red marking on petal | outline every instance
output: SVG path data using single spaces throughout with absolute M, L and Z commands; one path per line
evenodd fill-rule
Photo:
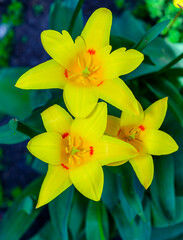
M 61 164 L 62 167 L 68 170 L 69 168 L 69 167 L 63 164 Z
M 90 147 L 90 155 L 93 155 L 94 151 L 93 147 L 91 145 Z
M 65 70 L 64 74 L 67 79 L 68 77 L 68 72 L 69 71 Z
M 117 135 L 119 136 L 121 131 L 121 129 L 119 130 Z
M 66 133 L 62 134 L 62 137 L 63 139 L 67 137 L 69 134 L 67 131 Z
M 88 49 L 88 51 L 87 51 L 90 55 L 94 55 L 96 52 L 93 48 L 92 49 Z
M 141 126 L 140 124 L 139 129 L 143 131 L 145 130 L 145 127 L 142 125 Z
M 98 87 L 104 83 L 104 81 L 102 81 L 96 86 Z

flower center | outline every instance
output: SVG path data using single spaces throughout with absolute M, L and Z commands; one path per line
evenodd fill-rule
M 73 61 L 72 66 L 72 70 L 69 70 L 65 69 L 64 75 L 69 81 L 78 85 L 82 85 L 86 87 L 93 86 L 99 86 L 104 83 L 103 82 L 101 79 L 102 78 L 101 71 L 101 64 L 97 58 L 96 56 L 96 52 L 94 49 L 90 49 L 86 52 L 85 52 L 79 56 Z
M 88 145 L 84 143 L 83 139 L 80 137 L 72 136 L 68 133 L 64 133 L 62 136 L 64 142 L 66 158 L 63 160 L 61 166 L 66 169 L 73 168 L 71 167 L 76 167 L 90 160 L 91 155 L 92 156 L 94 151 L 92 146 L 88 146 Z
M 137 128 L 131 128 L 130 130 L 126 131 L 126 129 L 124 130 L 125 129 L 121 129 L 118 131 L 118 135 L 117 137 L 122 140 L 130 144 L 136 148 L 138 152 L 139 151 L 143 149 L 143 141 L 141 139 L 141 132 L 145 130 L 145 127 L 142 125 L 141 125 Z

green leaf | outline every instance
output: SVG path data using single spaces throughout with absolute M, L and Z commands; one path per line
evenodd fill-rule
M 60 32 L 63 30 L 69 30 L 70 23 L 75 9 L 77 5 L 78 1 L 70 0 L 64 0 L 62 1 L 54 1 L 56 2 L 52 4 L 50 14 L 50 29 L 52 29 Z M 72 37 L 75 38 L 80 34 L 83 28 L 83 19 L 82 12 L 80 12 L 77 17 L 72 31 Z
M 77 240 L 80 239 L 80 235 L 82 234 L 82 230 L 86 216 L 87 205 L 88 201 L 87 198 L 86 198 L 77 191 L 74 192 L 74 197 L 73 199 L 71 208 L 69 216 L 69 229 L 71 233 L 72 237 L 73 240 Z M 77 218 L 77 222 L 76 220 Z
M 109 167 L 103 167 L 104 173 L 104 185 L 102 195 L 102 200 L 107 207 L 107 208 L 112 209 L 113 209 L 115 205 L 119 200 L 119 196 L 117 182 L 117 178 L 115 173 L 114 175 L 111 171 L 110 173 Z
M 118 36 L 126 38 L 134 42 L 138 42 L 144 35 L 146 31 L 145 30 L 145 23 L 137 19 L 128 11 L 124 11 L 124 12 L 122 15 L 118 16 L 114 16 L 113 21 L 112 27 L 112 31 L 111 33 Z
M 182 112 L 183 106 L 183 99 L 181 95 L 175 86 L 170 82 L 164 79 L 162 79 L 158 81 L 160 82 L 151 83 L 151 85 L 147 83 L 147 86 L 158 98 L 169 97 L 169 99 L 168 101 L 171 112 L 172 112 L 179 122 L 182 127 L 183 125 L 183 110 Z
M 155 171 L 154 178 L 153 182 L 150 188 L 152 199 L 155 205 L 158 205 L 162 210 L 162 212 L 166 218 L 172 220 L 175 216 L 175 196 L 174 175 L 174 160 L 172 155 L 168 155 L 166 156 L 161 156 L 154 158 Z
M 14 144 L 22 142 L 30 138 L 26 135 L 17 131 L 17 120 L 13 119 L 8 122 L 10 123 L 4 125 L 0 127 L 0 144 Z
M 32 91 L 30 97 L 30 99 L 32 110 L 36 110 L 35 109 L 43 106 L 51 99 L 52 95 L 50 91 L 45 89 L 46 90 L 40 90 Z
M 168 24 L 169 22 L 169 20 L 168 20 L 161 22 L 157 24 L 147 31 L 147 32 L 137 44 L 134 48 L 138 50 L 141 51 L 153 40 L 157 37 Z
M 36 235 L 29 239 L 30 240 L 60 240 L 60 238 L 55 231 L 51 222 L 52 221 L 48 221 L 41 229 Z
M 29 116 L 32 110 L 30 102 L 30 91 L 19 89 L 14 86 L 19 77 L 26 71 L 29 69 L 24 67 L 17 67 L 15 68 L 5 68 L 0 70 L 0 112 L 15 117 L 23 119 Z
M 113 51 L 117 49 L 122 47 L 126 47 L 128 49 L 132 48 L 133 45 L 134 47 L 135 42 L 127 38 L 115 35 L 111 35 L 110 38 L 110 44 L 112 45 L 112 49 Z
M 68 234 L 68 222 L 71 205 L 73 197 L 74 187 L 72 186 L 65 191 L 61 194 L 49 204 L 49 210 L 52 223 L 55 230 L 60 237 L 62 239 L 67 240 L 69 239 Z
M 33 203 L 34 207 L 33 206 L 30 212 L 30 200 L 24 200 L 29 198 L 33 199 L 37 199 L 38 193 L 41 185 L 42 179 L 43 178 L 39 178 L 29 185 L 17 199 L 13 204 L 11 208 L 7 211 L 2 220 L 0 223 L 0 239 L 3 240 L 19 240 L 28 229 L 34 221 L 40 212 L 40 210 L 35 210 L 35 202 Z M 25 209 L 25 202 L 28 201 L 29 203 Z M 24 208 L 21 207 L 24 205 Z
M 25 197 L 21 203 L 20 207 L 19 208 L 20 211 L 24 211 L 26 213 L 30 215 L 33 211 L 33 207 L 34 205 L 33 200 L 30 196 L 26 196 L 28 197 Z
M 92 239 L 99 240 L 105 240 L 109 239 L 109 222 L 107 212 L 105 206 L 100 202 L 96 202 L 90 201 L 89 203 L 86 220 L 86 239 L 89 240 L 94 240 Z
M 127 217 L 129 216 L 129 212 L 133 210 L 133 218 L 137 214 L 145 221 L 143 209 L 141 200 L 139 196 L 136 191 L 136 187 L 134 183 L 134 173 L 132 168 L 129 163 L 127 163 L 118 167 L 121 171 L 120 182 L 120 190 L 122 191 L 121 195 L 125 196 L 123 198 L 122 204 L 124 204 L 124 200 L 128 206 L 123 208 L 126 210 L 128 208 L 130 209 L 127 212 Z

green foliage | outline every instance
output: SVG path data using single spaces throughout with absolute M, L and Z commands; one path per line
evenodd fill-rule
M 169 1 L 170 0 L 158 0 L 154 1 L 148 0 L 144 0 L 146 4 L 138 2 L 139 3 L 134 11 L 134 13 L 138 18 L 146 20 L 146 19 L 150 17 L 153 23 L 154 22 L 161 22 L 168 19 L 173 19 L 180 10 L 173 5 L 173 0 Z M 166 35 L 171 42 L 182 42 L 183 40 L 183 29 L 182 25 L 183 21 L 183 14 L 181 13 L 179 17 L 174 21 L 170 29 L 166 29 L 162 31 L 162 35 Z
M 34 4 L 32 8 L 33 8 L 34 14 L 37 16 L 41 15 L 44 11 L 44 6 L 41 4 Z
M 143 106 L 148 106 L 157 99 L 169 96 L 169 106 L 167 116 L 162 127 L 165 131 L 173 136 L 180 146 L 180 150 L 169 156 L 154 157 L 155 171 L 154 180 L 149 190 L 145 191 L 137 179 L 131 166 L 127 163 L 118 167 L 104 167 L 104 187 L 101 202 L 95 202 L 88 200 L 72 187 L 65 191 L 49 204 L 49 218 L 45 224 L 30 240 L 58 240 L 62 239 L 67 240 L 114 239 L 119 236 L 124 240 L 169 240 L 182 239 L 183 233 L 183 164 L 182 160 L 183 152 L 182 144 L 183 126 L 183 99 L 182 94 L 183 84 L 182 80 L 183 72 L 182 53 L 183 44 L 171 44 L 168 40 L 158 36 L 168 23 L 165 19 L 150 29 L 143 21 L 138 20 L 129 12 L 125 11 L 121 16 L 115 17 L 112 30 L 111 43 L 113 50 L 120 47 L 137 48 L 145 54 L 146 60 L 133 72 L 123 77 Z M 23 68 L 6 68 L 0 70 L 0 111 L 8 115 L 21 119 L 21 121 L 12 121 L 10 125 L 5 125 L 0 128 L 0 137 L 3 132 L 2 129 L 6 129 L 5 133 L 9 138 L 6 143 L 21 141 L 22 135 L 27 138 L 43 131 L 43 127 L 40 123 L 40 113 L 45 109 L 55 103 L 64 106 L 59 91 L 25 91 L 14 88 L 15 80 L 27 70 Z M 19 240 L 27 230 L 38 215 L 41 210 L 34 210 L 36 200 L 42 180 L 38 180 L 24 190 L 5 215 L 0 225 L 0 240 Z M 72 33 L 74 37 L 82 30 L 81 12 L 77 15 L 80 8 L 79 1 L 55 1 L 52 7 L 50 15 L 50 23 L 52 28 L 60 31 L 64 29 L 73 29 Z M 36 159 L 31 159 L 30 164 L 32 168 L 44 175 L 48 166 Z M 109 105 L 109 114 L 119 116 L 121 112 Z M 157 6 L 164 6 L 165 1 L 156 1 Z M 155 9 L 153 14 L 160 14 L 160 9 Z M 16 134 L 20 134 L 17 141 L 15 139 Z M 77 19 L 71 28 L 72 20 Z M 152 3 L 148 1 L 149 10 Z M 3 136 L 0 141 L 6 141 Z

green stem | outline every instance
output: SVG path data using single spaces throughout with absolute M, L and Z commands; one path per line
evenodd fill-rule
M 181 54 L 169 63 L 157 72 L 157 74 L 160 74 L 164 72 L 168 69 L 169 69 L 179 61 L 183 58 L 183 53 L 181 53 Z
M 178 11 L 175 17 L 174 18 L 167 27 L 163 35 L 167 35 L 168 32 L 171 28 L 177 19 L 180 15 L 182 11 L 182 9 L 180 9 L 179 13 Z
M 73 29 L 76 19 L 83 4 L 85 0 L 79 0 L 79 1 L 73 14 L 70 24 L 68 31 L 71 35 L 72 33 Z
M 37 135 L 41 133 L 42 132 L 39 132 L 33 129 L 22 122 L 18 121 L 17 128 L 18 131 L 24 134 L 25 134 L 31 138 L 32 138 Z

